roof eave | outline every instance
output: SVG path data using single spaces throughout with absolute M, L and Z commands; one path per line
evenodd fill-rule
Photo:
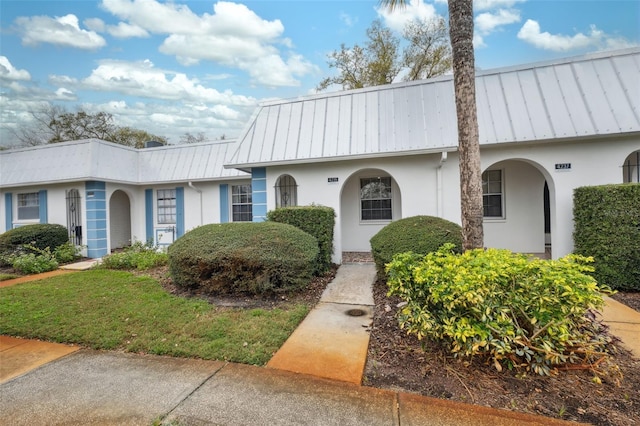
M 331 161 L 343 161 L 362 160 L 412 155 L 429 154 L 434 154 L 444 152 L 453 152 L 457 151 L 457 147 L 451 146 L 441 147 L 425 149 L 384 152 L 362 154 L 330 157 L 320 157 L 301 159 L 277 160 L 265 162 L 247 163 L 227 164 L 223 165 L 225 169 L 249 170 L 252 168 L 278 166 L 296 164 L 325 163 Z

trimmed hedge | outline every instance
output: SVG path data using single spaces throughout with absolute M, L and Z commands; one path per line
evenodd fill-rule
M 313 236 L 317 239 L 319 250 L 316 273 L 321 274 L 329 270 L 331 266 L 331 256 L 333 252 L 333 235 L 335 223 L 335 211 L 329 207 L 312 205 L 308 206 L 279 208 L 268 212 L 267 219 L 276 222 L 290 224 L 304 231 Z
M 453 250 L 459 254 L 462 250 L 462 240 L 461 227 L 457 224 L 441 218 L 430 216 L 413 216 L 390 223 L 370 239 L 372 254 L 379 277 L 385 277 L 385 265 L 392 261 L 394 255 L 406 252 L 411 252 L 423 256 L 430 252 L 437 251 L 444 243 L 450 243 L 454 245 Z
M 205 225 L 190 231 L 175 241 L 168 249 L 169 270 L 175 284 L 183 288 L 197 289 L 209 294 L 222 294 L 282 292 L 298 289 L 308 285 L 312 278 L 318 251 L 318 243 L 314 237 L 291 225 L 267 221 L 258 223 L 230 223 Z
M 12 229 L 4 233 L 0 234 L 0 257 L 4 257 L 13 253 L 23 245 L 29 244 L 41 250 L 48 248 L 52 251 L 69 241 L 68 232 L 66 227 L 58 224 L 31 224 Z
M 574 193 L 574 239 L 575 253 L 593 257 L 595 270 L 593 274 L 597 281 L 618 290 L 629 290 L 640 291 L 640 183 L 575 188 Z

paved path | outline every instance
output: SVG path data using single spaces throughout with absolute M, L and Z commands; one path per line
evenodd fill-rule
M 376 273 L 374 264 L 344 264 L 339 268 L 335 278 L 326 288 L 319 302 L 267 364 L 267 367 L 353 383 L 360 385 L 365 367 L 368 348 L 370 327 L 372 323 L 374 305 L 372 287 L 375 280 Z

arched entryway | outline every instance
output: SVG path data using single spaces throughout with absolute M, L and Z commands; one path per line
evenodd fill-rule
M 352 174 L 345 182 L 341 190 L 340 209 L 339 215 L 340 219 L 342 252 L 370 252 L 370 238 L 389 223 L 402 217 L 401 204 L 401 191 L 394 178 L 388 173 L 379 169 L 362 169 Z
M 511 159 L 494 163 L 483 171 L 483 194 L 484 234 L 485 246 L 508 249 L 515 252 L 530 253 L 547 258 L 551 258 L 551 236 L 554 228 L 555 192 L 552 178 L 541 165 L 527 160 Z
M 110 249 L 113 250 L 131 245 L 131 224 L 130 201 L 129 197 L 123 190 L 116 190 L 111 196 L 109 203 L 109 221 Z

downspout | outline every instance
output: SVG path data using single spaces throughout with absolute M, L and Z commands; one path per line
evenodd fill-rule
M 189 180 L 188 185 L 189 187 L 199 193 L 200 203 L 200 225 L 203 225 L 203 199 L 202 190 L 194 186 L 193 182 Z
M 436 203 L 437 211 L 437 216 L 441 218 L 443 217 L 443 187 L 442 168 L 444 164 L 447 160 L 448 154 L 446 151 L 441 152 L 441 157 L 438 165 L 436 169 L 436 179 L 437 189 L 436 187 L 437 195 Z

